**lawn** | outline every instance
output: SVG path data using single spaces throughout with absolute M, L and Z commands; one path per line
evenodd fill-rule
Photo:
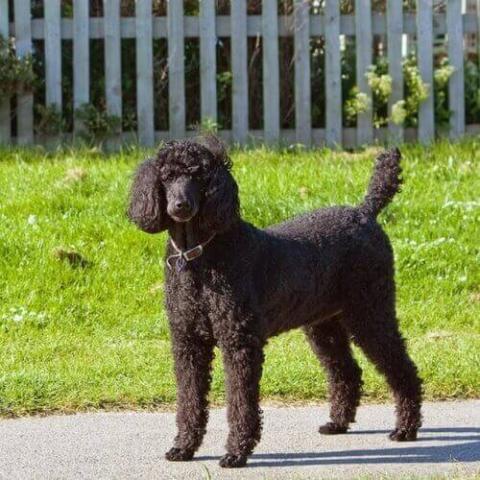
M 135 229 L 124 217 L 132 171 L 148 152 L 132 149 L 110 157 L 91 150 L 47 154 L 42 150 L 3 150 L 0 154 L 0 415 L 107 408 L 146 408 L 170 405 L 175 398 L 168 328 L 163 306 L 163 254 L 166 235 L 149 236 Z M 404 146 L 405 189 L 379 218 L 392 239 L 397 262 L 398 314 L 411 353 L 424 377 L 426 398 L 433 399 L 480 397 L 480 140 L 470 140 L 454 146 L 444 142 L 427 149 L 416 146 Z M 259 150 L 233 153 L 235 175 L 239 183 L 244 218 L 262 227 L 314 208 L 338 203 L 355 204 L 362 199 L 371 170 L 374 150 L 356 154 L 334 153 L 323 150 L 304 152 Z M 273 339 L 268 346 L 262 386 L 263 400 L 302 401 L 326 399 L 325 377 L 299 330 Z M 378 401 L 390 398 L 384 381 L 356 350 L 364 371 L 366 399 Z M 222 363 L 217 358 L 211 399 L 221 403 L 224 397 Z

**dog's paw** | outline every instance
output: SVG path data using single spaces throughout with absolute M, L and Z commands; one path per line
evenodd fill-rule
M 193 458 L 194 452 L 192 451 L 173 447 L 165 454 L 165 458 L 169 461 L 188 461 L 192 459 Z
M 329 422 L 324 425 L 320 426 L 319 431 L 319 433 L 326 435 L 331 435 L 347 433 L 348 427 L 346 426 L 339 425 L 333 422 Z
M 415 430 L 410 430 L 394 429 L 389 435 L 389 439 L 393 441 L 403 442 L 406 441 L 413 441 L 417 440 L 417 431 Z
M 245 466 L 247 462 L 247 456 L 229 454 L 225 454 L 220 460 L 219 465 L 224 468 L 237 468 Z

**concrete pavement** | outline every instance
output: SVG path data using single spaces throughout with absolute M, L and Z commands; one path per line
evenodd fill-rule
M 349 434 L 338 436 L 322 436 L 316 432 L 319 424 L 327 420 L 329 407 L 324 404 L 318 407 L 264 408 L 265 413 L 263 438 L 245 469 L 223 470 L 216 464 L 222 453 L 227 431 L 224 410 L 214 410 L 211 415 L 208 432 L 203 445 L 194 461 L 174 464 L 166 462 L 163 455 L 170 445 L 175 432 L 174 414 L 170 413 L 99 413 L 0 420 L 0 480 L 142 479 L 284 479 L 357 478 L 361 476 L 376 478 L 381 474 L 396 476 L 410 475 L 429 476 L 437 474 L 461 474 L 480 473 L 480 401 L 426 403 L 424 410 L 424 427 L 416 443 L 395 443 L 388 440 L 386 435 L 395 422 L 393 405 L 369 405 L 360 407 L 356 425 Z

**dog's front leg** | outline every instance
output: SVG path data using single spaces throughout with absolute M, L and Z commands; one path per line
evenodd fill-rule
M 172 461 L 183 461 L 190 460 L 202 442 L 208 418 L 208 402 L 207 398 L 211 380 L 211 367 L 214 344 L 197 337 L 187 337 L 173 333 L 173 351 L 175 366 L 175 372 L 177 384 L 177 409 L 176 420 L 178 432 L 174 442 L 173 448 L 166 453 L 166 459 Z
M 262 413 L 259 407 L 259 387 L 264 357 L 263 352 L 263 345 L 256 339 L 251 339 L 245 343 L 241 342 L 227 342 L 222 347 L 226 378 L 227 400 L 227 414 L 229 426 L 229 434 L 226 447 L 227 453 L 220 461 L 220 466 L 229 468 L 240 467 L 245 465 L 248 457 L 260 439 L 262 423 Z

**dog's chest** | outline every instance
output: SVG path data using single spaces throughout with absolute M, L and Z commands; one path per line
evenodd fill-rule
M 200 316 L 212 323 L 218 323 L 223 318 L 226 322 L 229 313 L 238 310 L 238 302 L 233 299 L 238 297 L 232 290 L 231 285 L 224 276 L 210 272 L 209 274 L 197 275 L 195 271 L 189 271 L 187 270 L 168 278 L 166 288 L 166 302 L 170 312 L 179 314 L 183 317 L 183 321 L 190 321 L 197 322 Z

